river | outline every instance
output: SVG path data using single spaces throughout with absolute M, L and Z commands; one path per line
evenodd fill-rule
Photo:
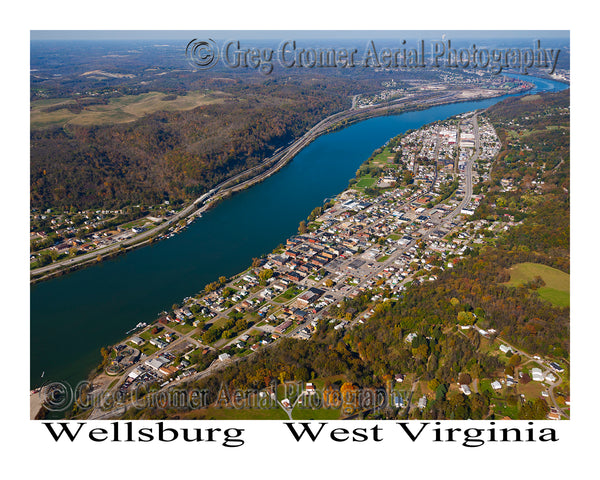
M 369 119 L 320 137 L 304 149 L 286 166 L 263 182 L 233 196 L 207 212 L 184 232 L 174 237 L 52 280 L 44 281 L 31 287 L 30 385 L 32 389 L 48 381 L 66 381 L 73 385 L 86 378 L 91 369 L 101 361 L 100 348 L 120 341 L 127 331 L 140 322 L 149 323 L 157 318 L 157 313 L 202 290 L 205 285 L 222 275 L 230 276 L 247 268 L 253 259 L 269 252 L 297 231 L 298 224 L 317 206 L 345 189 L 358 168 L 374 150 L 396 135 L 457 114 L 487 107 L 507 97 L 433 107 L 425 110 Z M 537 86 L 530 93 L 563 90 L 567 85 L 549 80 L 522 76 Z

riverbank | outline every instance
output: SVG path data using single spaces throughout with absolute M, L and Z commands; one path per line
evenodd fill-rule
M 31 286 L 31 352 L 30 375 L 33 389 L 42 371 L 51 379 L 76 383 L 97 365 L 101 347 L 114 344 L 133 326 L 140 321 L 149 319 L 183 297 L 193 295 L 220 275 L 231 277 L 246 267 L 253 259 L 271 250 L 297 231 L 298 223 L 326 198 L 331 198 L 346 188 L 357 169 L 374 150 L 396 134 L 454 115 L 487 107 L 504 97 L 475 102 L 464 102 L 433 107 L 429 109 L 368 119 L 320 137 L 301 151 L 284 168 L 255 187 L 236 194 L 204 214 L 201 221 L 192 223 L 185 232 L 166 241 L 154 243 L 84 269 Z M 542 90 L 553 86 L 544 82 Z
M 267 159 L 261 164 L 222 182 L 195 200 L 166 222 L 131 239 L 83 255 L 79 258 L 67 259 L 30 271 L 30 283 L 33 284 L 61 276 L 80 269 L 126 253 L 136 248 L 148 245 L 158 240 L 161 233 L 180 221 L 199 214 L 216 205 L 214 202 L 246 189 L 268 178 L 290 162 L 299 152 L 323 134 L 331 133 L 361 121 L 379 116 L 392 115 L 421 110 L 440 105 L 480 100 L 521 93 L 531 89 L 535 86 L 530 83 L 514 88 L 507 92 L 500 92 L 496 95 L 470 94 L 473 89 L 464 89 L 449 93 L 445 91 L 440 94 L 436 92 L 430 97 L 424 94 L 402 98 L 385 104 L 379 104 L 359 109 L 353 108 L 331 115 L 314 126 L 302 137 Z M 489 93 L 494 90 L 484 90 Z

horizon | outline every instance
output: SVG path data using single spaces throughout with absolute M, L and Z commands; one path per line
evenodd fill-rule
M 292 34 L 301 39 L 359 39 L 363 38 L 396 39 L 400 33 L 407 39 L 430 37 L 435 37 L 440 35 L 451 36 L 455 39 L 463 40 L 468 39 L 483 40 L 527 40 L 533 36 L 546 39 L 570 41 L 570 30 L 221 30 L 214 30 L 30 30 L 30 41 L 123 41 L 127 40 L 140 41 L 189 40 L 190 36 L 199 35 L 222 35 L 243 34 L 248 39 L 261 39 L 268 40 L 281 38 L 281 35 L 288 35 Z

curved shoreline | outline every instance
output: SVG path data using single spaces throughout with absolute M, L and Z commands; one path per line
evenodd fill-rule
M 166 222 L 130 240 L 125 240 L 81 256 L 79 261 L 75 259 L 66 259 L 60 262 L 39 268 L 30 272 L 30 285 L 61 276 L 80 269 L 123 254 L 130 250 L 154 243 L 161 232 L 177 222 L 202 213 L 216 205 L 218 201 L 261 182 L 275 173 L 290 162 L 301 151 L 320 136 L 368 119 L 380 116 L 397 115 L 411 111 L 417 111 L 442 105 L 490 99 L 529 91 L 536 86 L 530 83 L 527 89 L 516 89 L 490 96 L 479 96 L 471 98 L 456 98 L 469 89 L 430 95 L 420 94 L 395 100 L 386 104 L 379 104 L 359 109 L 353 107 L 333 114 L 317 123 L 301 137 L 295 140 L 289 145 L 265 160 L 262 164 L 250 168 L 220 183 L 185 207 Z M 259 172 L 245 180 L 243 179 L 255 171 Z M 233 182 L 230 187 L 225 187 Z

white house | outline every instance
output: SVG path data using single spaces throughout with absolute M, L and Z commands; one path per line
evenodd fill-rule
M 408 343 L 412 343 L 413 339 L 417 337 L 417 334 L 413 332 L 411 333 L 410 333 L 406 336 L 405 341 Z
M 542 382 L 544 379 L 544 377 L 540 368 L 535 368 L 535 367 L 531 369 L 532 378 L 535 382 L 536 381 Z
M 507 345 L 503 344 L 501 344 L 499 348 L 502 352 L 506 354 L 507 353 L 511 350 Z
M 501 383 L 496 380 L 491 383 L 491 387 L 495 390 L 498 390 L 502 388 L 502 387 Z
M 467 396 L 471 394 L 471 391 L 468 385 L 464 384 L 460 386 L 460 390 Z

